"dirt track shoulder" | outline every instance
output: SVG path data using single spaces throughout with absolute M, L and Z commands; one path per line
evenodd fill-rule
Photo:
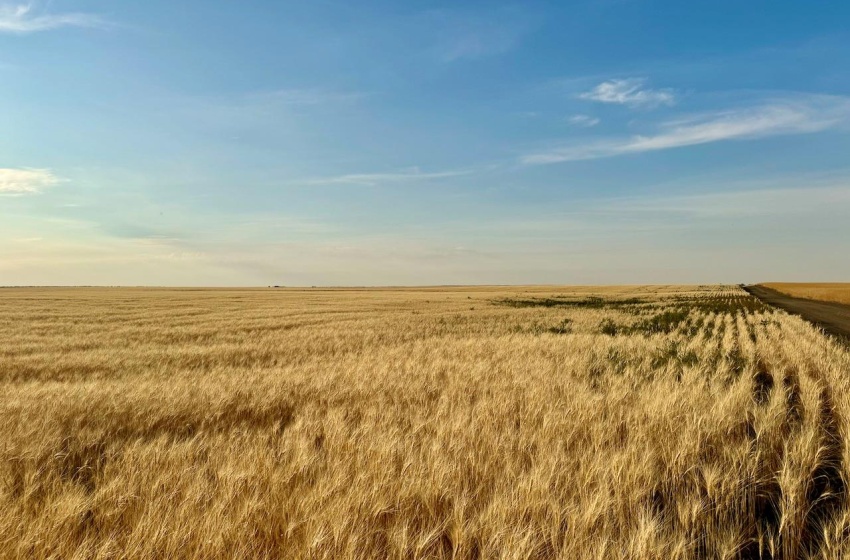
M 782 309 L 790 313 L 799 315 L 805 319 L 822 327 L 825 331 L 846 341 L 850 341 L 850 306 L 838 303 L 812 300 L 792 297 L 772 289 L 759 285 L 752 285 L 744 288 L 749 293 L 766 303 Z

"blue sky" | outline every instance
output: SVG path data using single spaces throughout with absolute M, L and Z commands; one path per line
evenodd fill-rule
M 288 2 L 61 0 L 0 2 L 0 284 L 319 285 L 750 282 L 773 280 L 850 280 L 850 3 L 600 0 L 569 2 Z

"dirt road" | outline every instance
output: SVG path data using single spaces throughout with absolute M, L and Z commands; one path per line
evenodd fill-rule
M 821 327 L 827 332 L 850 342 L 850 306 L 838 303 L 812 300 L 792 297 L 760 285 L 753 285 L 743 288 L 748 292 L 766 303 L 782 309 L 790 313 L 797 314 Z

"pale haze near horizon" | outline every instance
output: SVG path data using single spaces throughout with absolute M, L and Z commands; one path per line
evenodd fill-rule
M 838 281 L 850 279 L 850 72 L 850 39 L 846 31 L 850 5 L 813 6 L 795 2 L 678 2 L 615 1 L 499 3 L 281 2 L 110 2 L 104 1 L 0 2 L 0 285 L 358 285 L 728 283 L 769 281 Z

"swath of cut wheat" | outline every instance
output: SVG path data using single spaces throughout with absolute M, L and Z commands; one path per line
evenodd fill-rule
M 828 301 L 846 304 L 850 304 L 850 283 L 765 283 L 764 286 L 795 297 L 817 300 Z
M 0 558 L 466 558 L 850 558 L 846 424 L 850 414 L 850 356 L 845 348 L 800 319 L 765 307 L 734 286 L 595 288 L 459 288 L 379 290 L 250 290 L 0 289 Z

